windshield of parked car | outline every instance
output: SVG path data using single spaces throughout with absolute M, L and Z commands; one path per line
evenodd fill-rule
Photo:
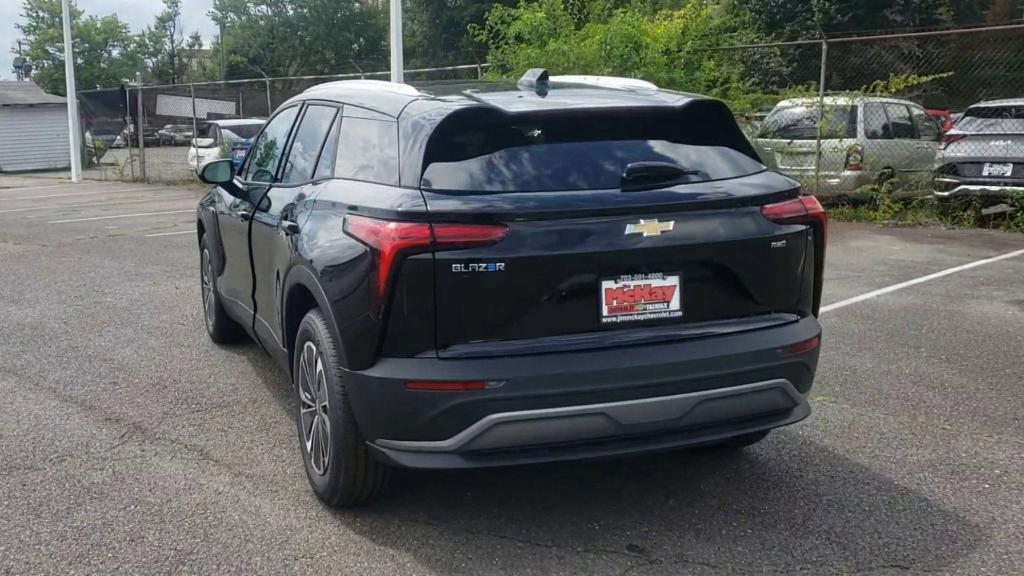
M 857 105 L 825 105 L 824 119 L 822 121 L 817 104 L 809 104 L 778 106 L 767 116 L 762 124 L 758 137 L 768 139 L 805 140 L 817 140 L 820 126 L 821 138 L 855 138 L 857 134 Z
M 1024 105 L 1016 106 L 983 106 L 968 109 L 956 125 L 955 129 L 961 132 L 1003 134 L 1009 133 L 1016 134 L 1024 134 Z
M 430 141 L 421 186 L 430 190 L 492 192 L 527 192 L 618 189 L 623 186 L 623 176 L 628 165 L 643 162 L 666 163 L 679 169 L 679 178 L 667 179 L 663 186 L 735 178 L 763 171 L 765 167 L 749 153 L 742 152 L 747 142 L 723 106 L 723 118 L 710 111 L 693 118 L 675 113 L 610 114 L 604 115 L 595 113 L 516 118 L 471 116 L 444 126 Z

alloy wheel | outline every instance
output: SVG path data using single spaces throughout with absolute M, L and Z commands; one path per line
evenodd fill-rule
M 309 457 L 310 464 L 314 472 L 319 475 L 324 475 L 328 470 L 330 462 L 331 440 L 327 387 L 322 358 L 314 342 L 306 342 L 303 347 L 300 362 L 298 389 L 300 404 L 300 420 L 303 438 L 303 444 Z
M 210 256 L 209 250 L 204 248 L 202 252 L 202 269 L 201 273 L 203 306 L 204 312 L 204 319 L 209 330 L 214 318 L 214 312 L 215 298 L 212 280 L 213 276 L 212 265 L 212 260 Z

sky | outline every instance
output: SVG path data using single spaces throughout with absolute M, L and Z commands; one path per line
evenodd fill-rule
M 151 24 L 156 14 L 162 10 L 163 4 L 161 0 L 77 0 L 77 5 L 88 15 L 101 16 L 116 13 L 121 20 L 128 24 L 133 32 L 139 32 L 146 26 Z M 21 19 L 21 10 L 22 2 L 18 0 L 0 0 L 0 79 L 13 79 L 12 67 L 14 55 L 9 51 L 16 48 L 16 40 L 21 36 L 15 26 Z M 214 0 L 182 0 L 182 19 L 186 32 L 199 31 L 207 44 L 216 36 L 217 28 L 207 16 Z

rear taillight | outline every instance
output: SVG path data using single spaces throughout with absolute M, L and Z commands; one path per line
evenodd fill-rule
M 850 171 L 859 171 L 863 170 L 863 147 L 857 143 L 848 147 L 845 162 L 845 170 Z
M 500 241 L 507 233 L 507 227 L 500 225 L 486 225 L 390 221 L 350 214 L 345 217 L 344 228 L 345 232 L 374 250 L 377 258 L 376 292 L 379 302 L 383 303 L 388 291 L 389 282 L 400 259 L 409 255 L 434 250 L 449 250 L 488 245 Z
M 781 224 L 795 224 L 802 223 L 820 226 L 823 239 L 827 237 L 827 213 L 815 196 L 801 196 L 788 201 L 762 206 L 761 211 L 763 216 L 769 220 Z
M 807 224 L 814 232 L 814 259 L 813 263 L 814 269 L 813 289 L 811 311 L 816 317 L 819 313 L 823 291 L 824 260 L 827 242 L 828 226 L 827 214 L 818 200 L 813 196 L 801 196 L 788 201 L 762 206 L 761 211 L 766 219 L 779 224 Z
M 944 150 L 951 144 L 963 139 L 967 136 L 964 134 L 953 134 L 947 133 L 942 135 L 939 146 L 939 150 Z

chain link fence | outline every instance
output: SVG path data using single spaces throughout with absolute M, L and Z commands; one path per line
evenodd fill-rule
M 277 107 L 292 97 L 315 85 L 336 80 L 363 79 L 389 79 L 388 71 L 335 75 L 277 78 L 156 86 L 125 85 L 118 88 L 81 91 L 79 95 L 83 132 L 84 177 L 91 179 L 118 181 L 143 181 L 169 183 L 194 181 L 197 168 L 212 160 L 230 157 L 233 147 L 245 145 Z M 407 82 L 476 79 L 483 76 L 486 65 L 474 64 L 406 70 Z
M 715 57 L 740 69 L 740 86 L 731 88 L 726 96 L 766 165 L 800 181 L 806 189 L 826 198 L 868 196 L 883 191 L 897 195 L 978 196 L 1005 198 L 1024 193 L 1024 24 L 986 28 L 933 31 L 879 36 L 831 38 L 820 40 L 724 48 L 715 51 Z
M 806 189 L 822 196 L 852 197 L 884 190 L 906 195 L 1003 195 L 1024 191 L 1024 23 L 996 27 L 826 39 L 720 48 L 702 52 L 701 57 L 732 78 L 717 94 L 728 102 L 766 165 L 800 181 Z M 87 177 L 112 180 L 193 181 L 196 167 L 214 158 L 228 157 L 235 142 L 246 140 L 279 104 L 313 85 L 332 80 L 359 78 L 387 79 L 387 71 L 329 76 L 277 78 L 186 85 L 133 87 L 81 92 Z M 408 81 L 482 78 L 486 64 L 407 70 Z

